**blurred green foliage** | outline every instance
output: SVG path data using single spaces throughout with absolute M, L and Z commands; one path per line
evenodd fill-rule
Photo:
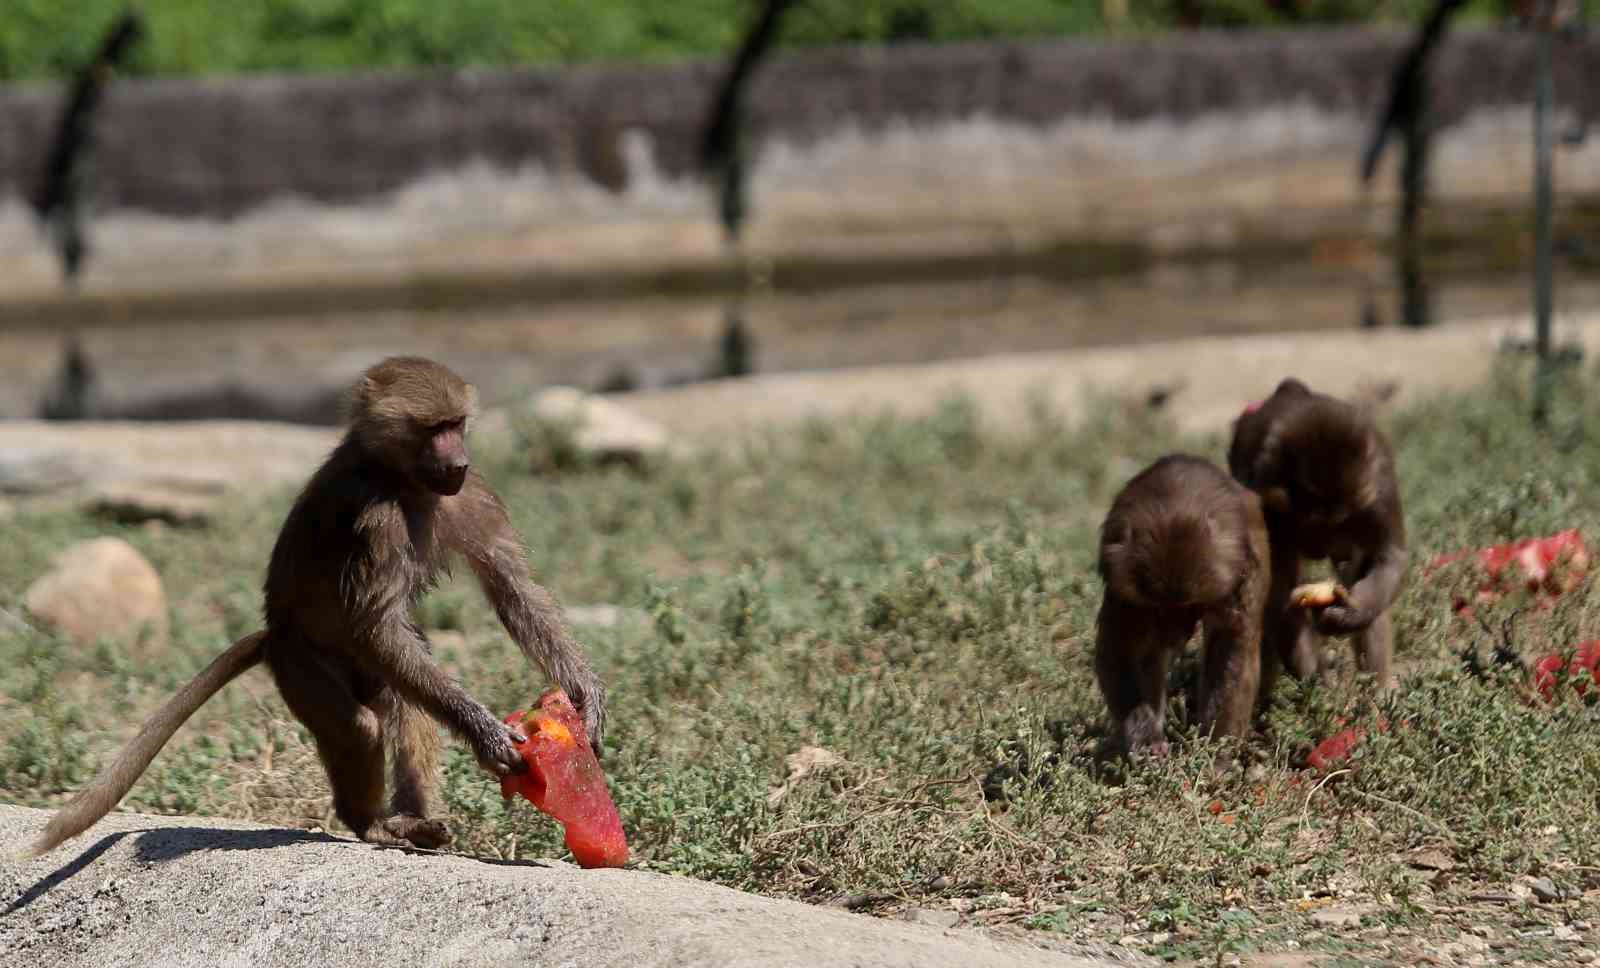
M 599 59 L 649 60 L 722 54 L 732 49 L 754 15 L 756 0 L 675 0 L 666 4 L 633 0 L 252 0 L 232 4 L 213 0 L 146 0 L 139 4 L 151 29 L 128 69 L 135 74 L 194 74 L 270 70 L 315 71 L 426 66 L 457 67 L 557 63 Z M 793 45 L 1048 36 L 1104 32 L 1109 29 L 1158 30 L 1186 23 L 1217 26 L 1375 20 L 1415 20 L 1429 0 L 941 0 L 802 0 L 787 18 L 783 42 Z M 127 0 L 5 0 L 0 6 L 0 80 L 65 76 L 84 60 Z M 1499 0 L 1477 0 L 1469 6 L 1474 15 L 1489 16 L 1500 8 Z

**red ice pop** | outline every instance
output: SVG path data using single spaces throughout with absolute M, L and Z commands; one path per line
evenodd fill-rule
M 519 728 L 528 739 L 517 747 L 528 767 L 525 772 L 501 778 L 501 791 L 508 800 L 517 793 L 564 825 L 566 843 L 580 867 L 623 867 L 628 858 L 628 849 L 620 818 L 608 791 L 605 776 L 592 751 L 583 722 L 563 690 L 551 689 L 542 694 L 535 710 L 508 715 L 504 721 Z

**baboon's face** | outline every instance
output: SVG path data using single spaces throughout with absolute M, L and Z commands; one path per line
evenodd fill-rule
M 465 443 L 466 417 L 462 416 L 436 423 L 423 429 L 424 445 L 418 463 L 422 483 L 430 490 L 441 495 L 455 495 L 462 489 L 470 463 Z

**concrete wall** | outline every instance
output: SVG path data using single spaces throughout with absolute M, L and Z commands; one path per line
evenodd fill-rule
M 721 67 L 710 62 L 660 66 L 591 66 L 557 69 L 120 81 L 106 102 L 101 123 L 97 193 L 104 206 L 181 215 L 233 215 L 287 194 L 331 203 L 369 200 L 403 188 L 428 174 L 457 170 L 471 163 L 577 173 L 608 190 L 622 189 L 629 177 L 625 132 L 644 133 L 659 173 L 670 181 L 688 174 L 698 127 Z M 1041 127 L 1076 118 L 1110 122 L 1187 121 L 1210 115 L 1238 115 L 1291 107 L 1336 115 L 1371 116 L 1382 97 L 1390 68 L 1407 39 L 1402 33 L 1361 30 L 1306 30 L 1289 32 L 1189 33 L 1137 40 L 1080 40 L 815 50 L 778 57 L 759 77 L 750 113 L 756 137 L 808 146 L 844 129 L 870 133 L 901 125 L 925 126 L 977 117 Z M 1525 103 L 1531 90 L 1531 44 L 1524 36 L 1494 30 L 1459 32 L 1441 52 L 1434 75 L 1435 110 L 1447 126 L 1478 110 Z M 34 182 L 61 93 L 54 87 L 32 85 L 0 90 L 0 195 L 22 196 Z M 1558 89 L 1575 97 L 1567 106 L 1593 117 L 1600 99 L 1578 93 L 1600 89 L 1600 39 L 1565 50 L 1558 67 Z

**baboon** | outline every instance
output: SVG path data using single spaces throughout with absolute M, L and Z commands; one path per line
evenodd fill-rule
M 278 536 L 265 579 L 265 629 L 240 639 L 160 708 L 104 772 L 55 815 L 32 848 L 38 855 L 89 828 L 121 799 L 180 725 L 220 688 L 254 664 L 265 661 L 287 706 L 311 731 L 331 785 L 337 817 L 364 841 L 434 848 L 449 842 L 451 834 L 435 814 L 439 736 L 434 719 L 468 742 L 484 767 L 500 776 L 526 768 L 513 744 L 524 739 L 466 692 L 439 667 L 410 611 L 455 553 L 467 561 L 512 639 L 575 702 L 598 754 L 606 719 L 603 686 L 569 633 L 552 595 L 527 577 L 526 551 L 495 492 L 469 465 L 464 437 L 477 400 L 474 389 L 445 366 L 417 357 L 387 358 L 364 373 L 354 393 L 348 433 L 300 494 Z M 392 752 L 393 796 L 385 811 L 385 746 Z
M 1315 675 L 1321 662 L 1317 636 L 1351 636 L 1359 668 L 1387 686 L 1391 672 L 1392 626 L 1388 611 L 1399 591 L 1408 560 L 1405 530 L 1392 450 L 1365 409 L 1312 391 L 1302 382 L 1291 377 L 1281 382 L 1271 397 L 1236 419 L 1229 454 L 1229 466 L 1236 479 L 1260 495 L 1271 539 L 1273 579 L 1267 607 L 1262 695 L 1267 697 L 1282 663 L 1299 679 Z M 1313 608 L 1296 607 L 1291 598 L 1300 581 L 1302 559 L 1330 559 L 1340 587 L 1335 603 Z
M 1202 731 L 1215 736 L 1244 736 L 1257 702 L 1263 608 L 1270 582 L 1268 536 L 1258 498 L 1211 462 L 1190 455 L 1171 455 L 1160 459 L 1131 480 L 1115 498 L 1101 529 L 1099 568 L 1106 586 L 1097 624 L 1096 673 L 1110 712 L 1115 741 L 1122 752 L 1164 755 L 1169 748 L 1163 734 L 1170 661 L 1181 652 L 1198 624 L 1205 632 L 1201 679 L 1191 719 Z

